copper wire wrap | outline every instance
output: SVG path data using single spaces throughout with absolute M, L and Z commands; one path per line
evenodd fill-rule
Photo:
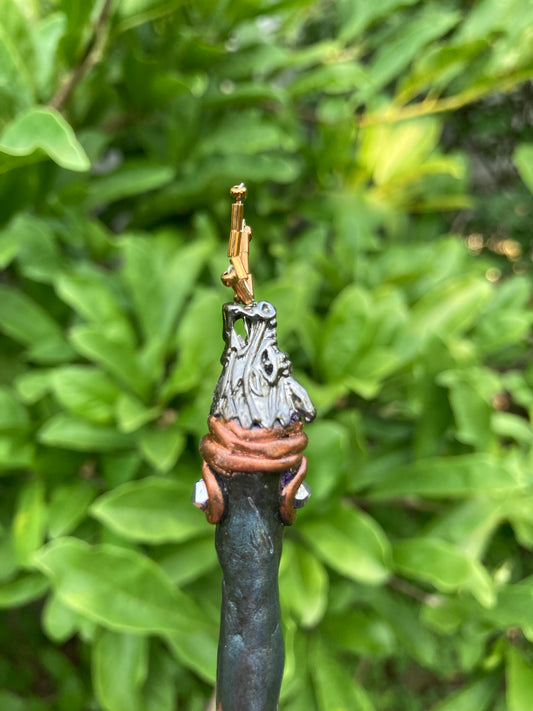
M 285 524 L 291 524 L 295 517 L 293 502 L 297 490 L 304 478 L 307 470 L 307 461 L 303 454 L 308 440 L 307 435 L 302 432 L 302 423 L 298 422 L 288 427 L 245 429 L 234 421 L 216 418 L 211 416 L 208 420 L 209 433 L 202 438 L 199 448 L 204 461 L 202 475 L 210 498 L 204 510 L 210 523 L 217 523 L 221 520 L 224 510 L 223 495 L 213 471 L 225 476 L 230 476 L 235 472 L 265 472 L 281 474 L 290 470 L 296 470 L 294 475 L 283 487 L 280 494 L 280 516 Z

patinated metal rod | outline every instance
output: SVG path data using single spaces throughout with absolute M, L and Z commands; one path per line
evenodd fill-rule
M 229 247 L 230 267 L 222 276 L 223 282 L 234 289 L 234 302 L 223 306 L 223 331 L 225 346 L 221 361 L 224 368 L 215 389 L 208 425 L 210 431 L 199 444 L 203 459 L 202 478 L 195 485 L 194 504 L 205 511 L 208 520 L 217 525 L 215 543 L 223 574 L 221 621 L 217 673 L 217 711 L 277 711 L 283 671 L 284 654 L 278 586 L 278 573 L 284 527 L 294 521 L 296 508 L 304 504 L 311 492 L 303 481 L 308 467 L 303 451 L 308 441 L 301 426 L 315 417 L 315 410 L 305 390 L 292 378 L 290 361 L 277 345 L 275 308 L 266 301 L 255 302 L 248 260 L 248 248 L 251 232 L 244 222 L 242 204 L 247 192 L 242 184 L 231 189 L 233 200 Z M 235 323 L 242 319 L 247 337 L 237 334 Z

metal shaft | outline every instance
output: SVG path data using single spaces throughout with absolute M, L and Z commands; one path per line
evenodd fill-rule
M 290 359 L 278 348 L 276 310 L 269 302 L 254 302 L 251 275 L 248 270 L 248 244 L 251 233 L 245 226 L 241 229 L 245 186 L 234 186 L 229 252 L 231 266 L 222 276 L 223 282 L 234 289 L 235 303 L 223 306 L 223 331 L 225 347 L 221 360 L 223 369 L 215 390 L 208 424 L 210 432 L 201 439 L 200 450 L 203 458 L 202 479 L 195 484 L 193 502 L 206 513 L 208 520 L 217 525 L 215 543 L 223 574 L 221 619 L 217 674 L 217 711 L 277 711 L 283 672 L 284 654 L 278 586 L 278 574 L 284 526 L 293 524 L 296 509 L 304 504 L 310 493 L 303 481 L 307 470 L 307 460 L 302 454 L 308 440 L 301 426 L 315 417 L 315 409 L 303 387 L 292 377 Z M 237 321 L 243 321 L 246 337 L 242 337 L 234 328 Z
M 279 516 L 279 478 L 269 473 L 257 472 L 236 474 L 221 481 L 227 502 L 227 515 L 217 526 L 215 543 L 223 574 L 221 620 L 217 673 L 217 707 L 227 711 L 277 711 L 284 665 L 284 653 L 278 587 L 278 571 L 282 547 L 283 525 Z

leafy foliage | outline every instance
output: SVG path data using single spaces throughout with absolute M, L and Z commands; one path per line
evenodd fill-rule
M 18 2 L 0 0 L 0 376 L 0 605 L 2 616 L 2 710 L 198 711 L 206 707 L 214 682 L 220 583 L 210 528 L 188 500 L 200 468 L 197 450 L 220 365 L 220 306 L 227 297 L 217 279 L 224 267 L 229 185 L 245 180 L 251 195 L 247 216 L 255 231 L 251 261 L 259 297 L 273 300 L 278 310 L 280 340 L 317 405 L 320 419 L 308 428 L 311 500 L 287 535 L 280 575 L 287 659 L 281 704 L 283 711 L 527 709 L 531 707 L 533 603 L 533 490 L 530 242 L 523 222 L 531 212 L 533 134 L 524 121 L 508 151 L 515 159 L 504 180 L 516 208 L 490 232 L 499 191 L 480 188 L 478 156 L 502 135 L 498 98 L 532 76 L 531 3 L 522 0 L 436 3 L 413 0 L 306 2 L 296 0 L 221 3 L 156 0 Z M 493 121 L 484 124 L 478 101 L 497 103 Z M 470 124 L 476 128 L 476 147 L 463 143 Z

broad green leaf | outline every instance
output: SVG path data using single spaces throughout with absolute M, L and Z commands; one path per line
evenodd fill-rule
M 79 451 L 96 452 L 129 449 L 134 445 L 134 440 L 131 435 L 120 433 L 110 426 L 99 425 L 65 414 L 59 414 L 52 417 L 39 431 L 37 436 L 39 441 L 50 446 L 59 447 Z
M 16 260 L 20 270 L 24 276 L 36 281 L 46 283 L 52 282 L 62 266 L 64 259 L 59 249 L 53 229 L 48 221 L 25 213 L 19 213 L 8 225 L 3 234 L 3 239 L 11 240 L 17 244 L 17 251 Z
M 124 315 L 124 311 L 112 279 L 102 271 L 81 264 L 74 270 L 61 274 L 56 283 L 56 289 L 59 296 L 82 316 L 90 322 L 100 324 L 108 322 L 114 323 L 116 329 L 120 327 L 124 328 L 125 337 L 134 338 L 130 333 L 131 329 Z
M 19 402 L 12 391 L 6 387 L 0 387 L 0 431 L 25 429 L 29 422 L 29 417 L 25 407 Z
M 499 591 L 497 604 L 495 608 L 489 611 L 488 619 L 494 624 L 501 628 L 514 627 L 529 628 L 533 627 L 533 579 L 529 578 L 525 579 L 515 584 L 505 586 Z
M 176 667 L 175 662 L 167 651 L 157 647 L 151 649 L 149 674 L 144 689 L 144 698 L 146 711 L 175 711 L 176 707 L 176 694 L 175 681 Z
M 119 28 L 123 31 L 170 13 L 183 4 L 184 0 L 123 0 L 117 8 L 117 12 L 120 19 Z
M 166 400 L 176 394 L 187 391 L 193 388 L 215 368 L 219 368 L 219 360 L 217 356 L 221 343 L 219 330 L 220 324 L 220 296 L 213 290 L 196 292 L 180 322 L 176 335 L 176 343 L 178 347 L 178 355 L 177 364 L 166 379 L 163 389 L 163 398 Z M 197 327 L 202 323 L 202 328 Z
M 126 433 L 136 431 L 143 425 L 155 419 L 161 412 L 159 407 L 155 407 L 147 408 L 135 397 L 127 393 L 121 393 L 116 402 L 115 412 L 119 430 Z
M 176 244 L 176 239 L 160 238 L 128 237 L 123 239 L 122 245 L 125 261 L 123 276 L 136 309 L 137 316 L 146 340 L 157 338 L 164 342 L 170 337 L 180 310 L 211 250 L 210 241 L 205 239 L 196 240 L 191 244 L 184 246 Z
M 192 482 L 151 477 L 127 483 L 103 495 L 91 506 L 91 513 L 112 530 L 127 539 L 145 543 L 158 544 L 172 541 L 179 542 L 187 540 L 205 532 L 205 521 L 190 501 Z
M 0 330 L 18 342 L 28 347 L 28 353 L 32 360 L 43 363 L 59 362 L 70 359 L 72 355 L 72 350 L 65 341 L 58 325 L 43 308 L 21 292 L 8 286 L 0 285 Z
M 457 547 L 444 541 L 432 538 L 414 538 L 399 542 L 393 546 L 393 558 L 396 569 L 402 574 L 429 582 L 438 589 L 447 592 L 455 590 L 467 590 L 477 598 L 482 605 L 489 607 L 495 605 L 495 594 L 490 576 L 482 564 L 468 556 Z
M 28 711 L 28 705 L 26 700 L 6 690 L 0 690 L 0 704 L 1 708 L 5 711 Z M 41 711 L 41 709 L 37 710 Z
M 36 564 L 50 579 L 61 601 L 84 616 L 112 630 L 142 634 L 152 633 L 167 634 L 174 633 L 180 638 L 206 626 L 203 617 L 193 600 L 174 588 L 160 568 L 148 558 L 134 551 L 106 544 L 91 546 L 80 540 L 64 538 L 50 543 L 38 552 L 34 558 Z
M 127 453 L 105 454 L 101 457 L 102 465 L 102 473 L 110 489 L 113 488 L 133 479 L 138 471 L 141 461 L 136 451 Z
M 90 162 L 83 148 L 77 140 L 73 130 L 58 111 L 49 107 L 33 107 L 23 113 L 18 115 L 5 127 L 0 135 L 0 152 L 14 156 L 29 156 L 38 150 L 42 151 L 63 168 L 75 171 L 87 171 L 90 167 Z
M 511 439 L 527 445 L 533 443 L 533 432 L 530 421 L 522 416 L 504 412 L 493 412 L 490 423 L 494 433 L 506 439 Z
M 216 676 L 217 640 L 218 636 L 216 628 L 206 629 L 204 625 L 204 628 L 199 628 L 186 636 L 179 636 L 175 634 L 171 634 L 167 637 L 171 650 L 180 663 L 184 664 L 189 667 L 202 679 L 206 682 L 211 685 L 215 684 Z
M 46 524 L 47 510 L 45 500 L 45 488 L 43 483 L 40 479 L 34 478 L 26 483 L 22 488 L 18 497 L 12 527 L 13 542 L 14 548 L 19 564 L 25 567 L 30 566 L 33 553 L 42 545 Z
M 388 589 L 372 588 L 368 603 L 381 619 L 385 621 L 392 630 L 397 640 L 398 646 L 422 666 L 441 673 L 442 669 L 442 641 L 434 636 L 420 618 L 419 602 L 413 605 L 413 601 L 404 596 L 393 596 Z
M 47 579 L 41 573 L 28 573 L 6 583 L 0 584 L 0 608 L 9 608 L 21 606 L 40 598 L 45 592 L 49 586 Z
M 346 469 L 348 453 L 349 440 L 347 428 L 336 422 L 324 419 L 311 425 L 306 431 L 309 437 L 309 443 L 305 453 L 308 459 L 309 475 L 308 480 L 312 487 L 313 501 L 327 500 L 331 493 L 343 480 Z
M 4 470 L 25 469 L 32 466 L 34 451 L 33 443 L 27 439 L 27 435 L 11 434 L 0 435 L 0 471 Z
M 50 380 L 55 397 L 66 410 L 77 416 L 98 424 L 107 424 L 113 419 L 115 403 L 119 396 L 121 391 L 111 378 L 101 371 L 94 367 L 73 365 L 56 369 L 50 375 Z
M 514 646 L 509 646 L 506 657 L 506 685 L 507 711 L 521 711 L 532 707 L 533 703 L 533 667 L 527 663 L 523 655 Z
M 462 689 L 457 692 L 453 693 L 443 702 L 431 707 L 431 711 L 472 711 L 474 708 L 477 711 L 487 711 L 491 706 L 499 680 L 497 676 L 490 676 L 479 679 L 468 684 Z
M 345 505 L 338 505 L 329 509 L 327 518 L 304 520 L 300 522 L 299 529 L 310 546 L 327 565 L 339 573 L 356 581 L 372 585 L 378 585 L 384 582 L 389 574 L 390 550 L 388 541 L 378 523 L 364 512 Z
M 466 331 L 474 322 L 485 302 L 490 298 L 491 292 L 490 284 L 476 276 L 456 277 L 433 289 L 423 296 L 413 307 L 409 329 L 412 333 L 411 337 L 427 339 L 431 334 L 437 334 L 446 342 L 450 337 Z
M 343 665 L 332 656 L 331 650 L 327 649 L 323 642 L 318 638 L 314 641 L 311 651 L 311 659 L 310 670 L 314 683 L 318 705 L 320 711 L 376 711 L 368 695 Z
M 104 711 L 141 711 L 142 707 L 141 687 L 147 677 L 148 651 L 148 640 L 141 636 L 116 632 L 103 629 L 98 637 L 92 651 L 92 672 L 94 688 L 98 699 Z
M 81 326 L 74 327 L 71 331 L 70 337 L 71 342 L 78 352 L 97 364 L 101 365 L 104 370 L 114 376 L 141 397 L 146 394 L 148 382 L 148 376 L 141 367 L 138 357 L 133 345 L 129 340 L 124 338 L 124 332 L 121 327 L 115 328 L 113 323 L 106 326 L 99 325 Z
M 348 651 L 354 654 L 370 657 L 386 657 L 396 651 L 395 636 L 391 626 L 381 617 L 371 610 L 365 609 L 364 611 L 356 610 L 344 610 L 334 615 L 329 613 L 322 623 L 321 628 L 334 646 L 344 652 Z
M 328 577 L 326 571 L 318 559 L 301 546 L 297 546 L 289 541 L 285 541 L 280 572 L 280 595 L 283 604 L 292 611 L 303 628 L 312 628 L 319 623 L 325 612 L 327 604 L 328 588 Z
M 479 453 L 442 457 L 419 460 L 411 464 L 399 467 L 394 467 L 372 486 L 372 494 L 379 497 L 410 495 L 417 495 L 437 498 L 464 497 L 479 493 L 511 491 L 519 486 L 515 474 L 505 461 L 494 456 Z
M 85 516 L 90 505 L 96 494 L 96 490 L 94 486 L 82 479 L 71 483 L 62 484 L 54 488 L 51 494 L 48 515 L 48 530 L 51 538 L 67 535 L 72 532 Z
M 114 172 L 104 176 L 95 178 L 90 184 L 87 197 L 87 206 L 89 210 L 118 200 L 147 192 L 163 186 L 171 182 L 174 177 L 174 168 L 164 165 L 151 165 L 145 162 L 122 165 Z
M 445 371 L 439 374 L 437 382 L 448 387 L 450 392 L 450 400 L 455 418 L 457 431 L 456 436 L 459 441 L 474 445 L 479 452 L 487 449 L 493 437 L 491 432 L 492 398 L 501 388 L 500 380 L 495 373 L 486 368 L 464 368 L 455 370 Z
M 0 27 L 0 81 L 1 117 L 4 121 L 12 116 L 19 110 L 25 109 L 33 103 L 34 97 L 34 89 L 31 76 L 17 43 L 16 38 L 11 35 L 9 28 L 2 23 Z M 4 7 L 4 12 L 8 9 Z
M 517 168 L 522 179 L 532 193 L 533 193 L 533 144 L 522 144 L 516 148 L 513 156 L 513 160 Z
M 420 10 L 402 25 L 402 31 L 383 43 L 372 60 L 369 70 L 373 91 L 383 86 L 401 73 L 425 45 L 444 35 L 460 21 L 462 15 L 458 11 L 435 5 L 419 6 Z
M 413 168 L 424 161 L 437 144 L 440 131 L 440 124 L 434 119 L 418 120 L 389 125 L 380 125 L 366 129 L 363 134 L 359 160 L 372 177 L 377 185 L 383 185 L 401 177 L 405 174 L 412 174 Z
M 156 426 L 144 431 L 140 437 L 139 446 L 140 451 L 146 460 L 157 470 L 161 472 L 165 472 L 171 469 L 174 465 L 183 451 L 186 443 L 185 434 L 178 425 L 171 425 L 170 427 L 164 428 Z
M 473 559 L 481 559 L 484 554 L 494 532 L 509 511 L 508 505 L 513 499 L 490 498 L 484 495 L 469 498 L 447 506 L 441 514 L 433 517 L 429 524 L 423 530 L 424 535 L 445 540 L 457 546 Z M 520 501 L 525 497 L 521 496 Z
M 80 616 L 71 608 L 63 603 L 57 594 L 53 592 L 49 596 L 44 607 L 41 621 L 43 630 L 52 641 L 58 643 L 62 643 L 74 635 L 80 621 Z
M 67 28 L 67 21 L 63 12 L 57 12 L 48 15 L 41 20 L 35 28 L 34 37 L 36 52 L 38 59 L 36 66 L 36 75 L 35 79 L 39 92 L 43 96 L 50 96 L 51 86 L 57 70 L 58 45 L 64 35 Z
M 51 387 L 51 377 L 52 370 L 44 370 L 32 369 L 22 374 L 15 379 L 14 385 L 17 392 L 22 401 L 28 404 L 33 404 L 42 398 L 48 392 Z
M 183 543 L 166 547 L 159 547 L 154 550 L 154 557 L 173 583 L 179 586 L 186 584 L 200 577 L 217 566 L 218 561 L 212 533 L 204 530 L 205 536 L 187 541 Z

